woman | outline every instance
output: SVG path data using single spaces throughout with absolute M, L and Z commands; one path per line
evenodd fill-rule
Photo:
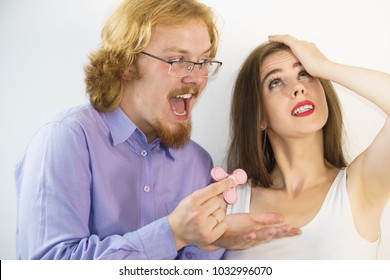
M 298 236 L 264 242 L 245 250 L 226 251 L 224 259 L 377 259 L 380 246 L 380 221 L 382 212 L 390 193 L 390 123 L 388 118 L 371 145 L 348 165 L 343 154 L 342 141 L 342 116 L 337 96 L 330 81 L 336 82 L 374 103 L 389 116 L 390 112 L 390 75 L 376 71 L 338 64 L 329 60 L 311 43 L 299 40 L 289 35 L 269 36 L 270 41 L 254 49 L 243 64 L 236 81 L 232 103 L 232 138 L 228 153 L 228 172 L 240 167 L 246 170 L 250 179 L 247 184 L 238 188 L 238 202 L 227 210 L 231 213 L 247 212 L 256 213 L 277 212 L 284 213 L 286 224 L 301 228 L 302 234 Z

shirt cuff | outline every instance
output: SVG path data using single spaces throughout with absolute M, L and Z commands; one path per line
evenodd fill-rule
M 217 260 L 221 259 L 225 249 L 220 249 L 213 251 L 205 251 L 198 248 L 194 246 L 187 246 L 183 251 L 183 252 L 180 259 L 185 260 Z
M 167 219 L 167 217 L 163 217 L 141 228 L 137 231 L 148 259 L 160 259 L 158 260 L 167 259 L 174 259 L 177 254 L 176 245 L 170 225 Z

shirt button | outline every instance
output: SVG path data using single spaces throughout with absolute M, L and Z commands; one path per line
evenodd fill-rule
M 142 150 L 141 153 L 141 154 L 144 158 L 147 154 L 147 151 L 146 150 Z
M 146 193 L 150 191 L 150 187 L 148 186 L 144 186 L 144 192 L 146 192 Z

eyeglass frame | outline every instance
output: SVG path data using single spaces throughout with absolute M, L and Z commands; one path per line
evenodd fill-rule
M 195 65 L 199 65 L 201 69 L 205 63 L 211 63 L 209 62 L 215 63 L 219 65 L 212 75 L 202 76 L 205 77 L 212 77 L 216 75 L 219 71 L 222 65 L 222 63 L 221 61 L 213 60 L 206 60 L 202 62 L 195 62 L 188 60 L 172 61 L 164 59 L 143 51 L 140 52 L 140 53 L 161 61 L 170 65 L 170 67 L 168 71 L 168 75 L 172 77 L 179 78 L 187 77 L 192 72 L 195 67 Z M 177 76 L 171 75 L 171 68 L 174 63 L 178 63 L 176 62 L 185 63 L 192 63 L 193 65 L 189 71 L 187 70 L 186 69 L 187 74 L 182 76 Z

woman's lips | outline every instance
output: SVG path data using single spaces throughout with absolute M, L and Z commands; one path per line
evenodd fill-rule
M 309 115 L 313 113 L 315 109 L 314 103 L 310 102 L 312 101 L 305 100 L 305 101 L 297 103 L 291 111 L 292 116 L 297 117 L 301 117 Z

